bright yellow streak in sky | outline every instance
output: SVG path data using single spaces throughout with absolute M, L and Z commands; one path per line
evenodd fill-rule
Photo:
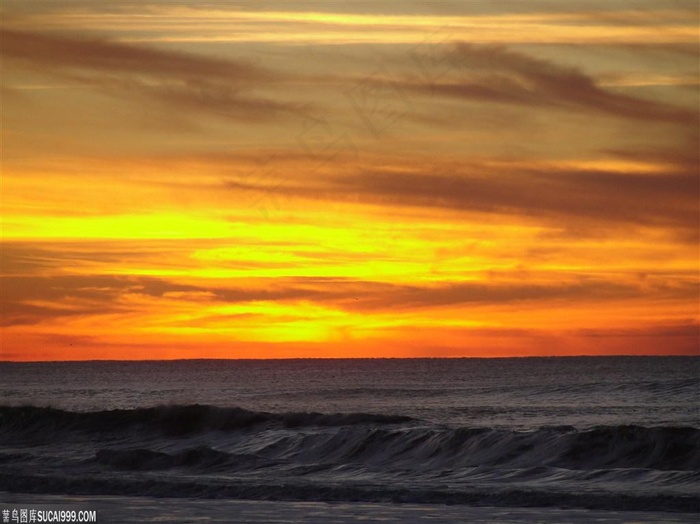
M 204 218 L 197 218 L 190 215 L 172 213 L 170 214 L 144 215 L 123 215 L 95 217 L 54 217 L 18 216 L 10 217 L 3 225 L 3 235 L 6 240 L 25 240 L 38 238 L 47 240 L 94 239 L 172 239 L 223 238 L 230 234 L 230 229 L 225 222 Z
M 386 15 L 312 12 L 257 11 L 253 12 L 161 6 L 157 13 L 135 15 L 74 13 L 48 17 L 37 16 L 27 18 L 25 23 L 39 28 L 78 27 L 89 30 L 155 32 L 151 37 L 124 37 L 125 42 L 259 42 L 341 44 L 365 43 L 402 44 L 420 44 L 441 43 L 447 40 L 488 43 L 656 43 L 682 43 L 697 40 L 696 24 L 678 23 L 687 20 L 687 12 L 661 9 L 651 12 L 619 11 L 600 22 L 592 13 L 537 13 L 465 16 L 453 15 L 432 16 L 390 14 Z M 672 23 L 660 31 L 652 21 L 667 20 Z

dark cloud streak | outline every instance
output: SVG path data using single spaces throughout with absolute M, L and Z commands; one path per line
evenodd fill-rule
M 459 174 L 368 172 L 342 179 L 338 191 L 342 194 L 349 192 L 363 195 L 367 200 L 385 204 L 428 206 L 468 212 L 481 212 L 507 214 L 550 220 L 560 220 L 565 225 L 573 221 L 592 221 L 607 224 L 628 224 L 697 229 L 700 213 L 697 207 L 697 197 L 700 187 L 698 176 L 690 173 L 659 176 L 650 175 L 588 171 L 521 170 L 515 173 L 496 173 L 479 176 Z
M 444 62 L 449 64 L 449 75 L 436 81 L 416 80 L 405 80 L 399 84 L 402 88 L 429 96 L 439 96 L 488 102 L 591 111 L 629 119 L 654 122 L 668 122 L 697 127 L 700 118 L 697 111 L 618 93 L 604 89 L 596 84 L 595 79 L 572 67 L 564 66 L 495 45 L 480 45 L 461 43 L 445 53 Z
M 253 90 L 260 87 L 271 88 L 292 80 L 292 77 L 241 60 L 219 59 L 180 52 L 112 42 L 94 38 L 79 38 L 6 29 L 1 32 L 3 58 L 81 84 L 102 89 L 121 97 L 131 98 L 135 95 L 142 96 L 173 109 L 194 111 L 235 120 L 263 120 L 307 112 L 308 106 L 272 100 L 265 97 L 249 94 Z
M 68 68 L 80 70 L 102 71 L 108 73 L 138 73 L 163 77 L 179 78 L 183 76 L 215 78 L 239 82 L 264 82 L 269 83 L 279 80 L 278 75 L 249 63 L 198 56 L 185 53 L 111 42 L 94 38 L 90 39 L 19 31 L 5 28 L 1 30 L 3 56 L 43 65 L 50 68 Z
M 387 168 L 364 166 L 350 174 L 331 177 L 321 183 L 298 182 L 280 185 L 275 191 L 302 198 L 359 202 L 391 207 L 438 209 L 462 213 L 482 213 L 524 218 L 559 228 L 593 232 L 597 229 L 608 231 L 616 227 L 643 226 L 666 228 L 680 237 L 696 243 L 700 227 L 700 210 L 698 206 L 700 180 L 697 163 L 690 157 L 681 157 L 662 171 L 644 172 L 564 168 L 554 164 L 518 162 L 494 164 L 474 162 L 439 162 Z M 264 186 L 237 179 L 226 179 L 222 184 L 228 191 L 257 192 L 268 190 Z M 621 152 L 613 152 L 616 156 L 641 161 L 674 161 L 671 157 Z
M 678 283 L 671 286 L 661 283 L 646 286 L 585 277 L 571 278 L 565 281 L 524 284 L 510 281 L 445 283 L 428 286 L 394 284 L 348 279 L 328 279 L 290 278 L 259 281 L 256 286 L 247 288 L 223 287 L 179 283 L 163 279 L 125 276 L 92 275 L 88 276 L 4 277 L 0 280 L 3 291 L 1 305 L 3 326 L 35 324 L 48 320 L 70 316 L 87 316 L 111 313 L 130 313 L 138 307 L 122 300 L 126 294 L 165 301 L 178 300 L 200 304 L 227 304 L 257 302 L 280 302 L 311 301 L 334 308 L 362 312 L 387 311 L 406 311 L 438 307 L 466 306 L 473 307 L 501 307 L 522 303 L 550 303 L 554 301 L 602 302 L 646 298 L 688 300 L 698 296 L 698 284 L 692 282 Z

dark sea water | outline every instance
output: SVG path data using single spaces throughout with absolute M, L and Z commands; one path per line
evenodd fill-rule
M 599 358 L 220 361 L 46 363 L 0 363 L 0 491 L 36 494 L 310 502 L 434 504 L 530 508 L 577 508 L 585 510 L 700 513 L 700 358 Z

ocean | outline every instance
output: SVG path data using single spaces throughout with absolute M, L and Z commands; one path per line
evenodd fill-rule
M 217 360 L 121 362 L 0 363 L 0 503 L 88 503 L 102 511 L 101 521 L 186 522 L 465 522 L 692 522 L 700 519 L 700 357 L 580 357 L 506 359 Z

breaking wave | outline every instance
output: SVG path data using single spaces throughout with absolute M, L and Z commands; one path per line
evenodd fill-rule
M 700 429 L 689 427 L 604 426 L 580 429 L 570 426 L 555 426 L 523 431 L 494 428 L 456 428 L 434 425 L 405 416 L 370 414 L 271 413 L 198 405 L 87 412 L 75 412 L 39 407 L 0 407 L 0 490 L 57 493 L 146 494 L 155 496 L 216 497 L 303 500 L 340 500 L 434 502 L 474 504 L 567 505 L 594 508 L 636 508 L 700 511 L 700 499 L 694 494 L 700 481 Z M 599 486 L 649 486 L 646 494 L 603 494 Z
M 311 426 L 324 427 L 364 424 L 395 424 L 413 421 L 411 417 L 358 413 L 344 414 L 296 413 L 279 414 L 251 411 L 239 408 L 225 408 L 202 405 L 173 405 L 149 408 L 123 409 L 89 412 L 73 412 L 47 407 L 22 406 L 18 407 L 0 407 L 0 427 L 3 431 L 28 432 L 84 431 L 106 433 L 132 428 L 159 431 L 166 435 L 175 436 L 215 430 L 227 431 L 276 426 L 290 428 Z

